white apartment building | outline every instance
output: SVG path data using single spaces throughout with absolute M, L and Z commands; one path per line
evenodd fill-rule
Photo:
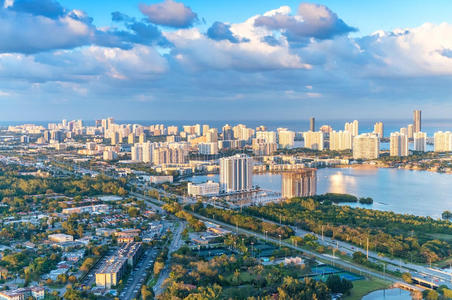
M 366 133 L 357 136 L 353 138 L 353 159 L 375 159 L 379 157 L 379 137 L 375 134 L 370 133 Z
M 395 132 L 390 134 L 390 156 L 408 156 L 409 152 L 408 145 L 408 136 L 404 134 L 402 134 L 398 132 Z
M 238 154 L 233 156 L 220 159 L 220 187 L 221 191 L 228 193 L 235 192 L 248 191 L 252 189 L 253 163 L 253 159 L 243 154 Z

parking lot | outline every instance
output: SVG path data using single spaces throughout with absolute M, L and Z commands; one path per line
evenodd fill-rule
M 145 282 L 148 273 L 152 268 L 158 252 L 157 250 L 152 248 L 147 250 L 134 268 L 131 272 L 126 282 L 125 281 L 125 286 L 119 296 L 120 299 L 128 300 L 137 297 L 141 287 Z

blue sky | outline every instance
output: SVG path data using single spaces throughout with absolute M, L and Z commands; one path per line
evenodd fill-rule
M 112 115 L 118 119 L 156 120 L 161 119 L 194 119 L 251 120 L 304 119 L 313 115 L 323 119 L 365 118 L 370 119 L 410 118 L 412 109 L 421 108 L 426 118 L 448 118 L 452 110 L 450 85 L 452 67 L 452 1 L 320 1 L 314 2 L 261 0 L 257 1 L 218 0 L 164 1 L 117 0 L 113 1 L 53 0 L 0 0 L 0 118 L 4 120 L 44 120 L 66 118 L 94 119 Z

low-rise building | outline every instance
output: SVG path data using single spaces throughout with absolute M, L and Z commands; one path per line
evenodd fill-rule
M 0 299 L 3 300 L 25 300 L 30 298 L 31 297 L 34 299 L 44 299 L 45 295 L 45 289 L 42 287 L 30 287 L 28 288 L 18 288 L 20 289 L 1 291 L 0 294 Z
M 58 233 L 60 234 L 52 234 L 48 236 L 48 239 L 51 241 L 59 243 L 69 242 L 73 241 L 73 236 L 71 235 L 64 234 Z
M 214 182 L 212 181 L 208 181 L 208 182 L 200 184 L 198 184 L 188 183 L 187 190 L 188 194 L 191 196 L 201 196 L 218 195 L 219 193 L 219 183 Z

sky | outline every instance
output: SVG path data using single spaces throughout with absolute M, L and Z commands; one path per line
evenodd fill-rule
M 377 1 L 337 0 L 310 2 L 263 0 L 256 1 L 220 0 L 161 1 L 137 0 L 0 0 L 0 121 L 15 121 L 74 119 L 97 119 L 109 116 L 122 120 L 296 120 L 314 116 L 321 119 L 410 119 L 414 109 L 422 109 L 424 119 L 448 119 L 452 111 L 452 1 Z

